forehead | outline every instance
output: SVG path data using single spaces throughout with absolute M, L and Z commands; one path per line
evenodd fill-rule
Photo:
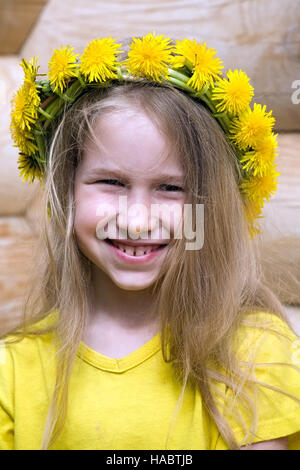
M 158 173 L 166 170 L 181 173 L 182 169 L 179 158 L 170 141 L 145 112 L 139 109 L 135 109 L 131 107 L 127 107 L 119 110 L 105 111 L 97 120 L 85 142 L 83 153 L 83 158 L 80 164 L 80 170 L 84 171 L 94 168 L 118 169 L 127 173 L 134 173 L 148 174 L 152 172 Z

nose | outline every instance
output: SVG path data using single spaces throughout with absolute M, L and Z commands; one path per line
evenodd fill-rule
M 135 239 L 139 237 L 144 238 L 151 238 L 151 232 L 153 232 L 156 226 L 156 221 L 151 215 L 151 206 L 150 202 L 148 198 L 131 199 L 130 202 L 128 197 L 126 208 L 123 206 L 117 217 L 117 223 L 120 231 L 123 231 L 128 234 L 129 237 Z
M 155 230 L 156 225 L 156 221 L 151 217 L 151 211 L 147 207 L 140 204 L 134 204 L 128 208 L 128 212 L 127 216 L 123 213 L 118 214 L 118 226 L 121 231 L 128 232 L 129 237 L 133 238 L 137 238 L 138 236 L 146 238 L 151 237 L 151 232 Z

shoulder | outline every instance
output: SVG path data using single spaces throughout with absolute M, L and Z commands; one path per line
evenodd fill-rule
M 240 331 L 243 332 L 255 331 L 259 335 L 266 332 L 277 334 L 281 334 L 287 337 L 292 338 L 297 337 L 297 335 L 289 324 L 287 319 L 281 317 L 271 312 L 265 311 L 259 311 L 257 312 L 252 312 L 244 314 L 241 320 L 240 327 Z
M 9 334 L 3 337 L 0 342 L 0 365 L 5 366 L 15 367 L 21 364 L 24 366 L 27 363 L 33 365 L 39 361 L 41 353 L 49 352 L 54 346 L 55 337 L 53 332 L 50 332 L 42 334 L 32 334 L 37 331 L 51 326 L 57 321 L 57 311 L 54 310 L 44 318 L 30 325 L 30 334 L 26 334 L 22 336 L 18 333 Z
M 244 372 L 253 377 L 258 385 L 257 398 L 264 409 L 265 414 L 269 408 L 271 413 L 275 413 L 275 408 L 280 415 L 278 408 L 278 402 L 280 405 L 281 411 L 287 415 L 292 415 L 294 411 L 300 419 L 300 344 L 299 337 L 293 330 L 285 320 L 272 313 L 264 312 L 259 312 L 245 317 L 243 323 L 237 331 L 236 336 L 236 355 Z
M 285 319 L 280 317 L 276 314 L 264 311 L 253 313 L 245 314 L 233 338 L 233 346 L 238 356 L 245 360 L 258 359 L 262 362 L 276 362 L 280 361 L 289 362 L 297 362 L 300 350 L 300 344 L 299 337 Z
M 250 400 L 244 408 L 243 400 L 238 402 L 238 411 L 250 428 L 250 417 L 248 409 L 251 402 L 255 406 L 256 418 L 256 427 L 254 442 L 268 441 L 289 436 L 289 448 L 300 449 L 300 344 L 299 337 L 284 319 L 272 313 L 263 311 L 255 313 L 245 314 L 233 338 L 234 350 L 239 361 L 239 365 L 244 374 L 243 378 L 250 378 L 254 388 L 251 384 L 243 389 L 244 397 L 248 396 Z M 242 441 L 245 436 L 245 431 L 239 420 L 231 416 L 226 416 L 238 440 Z M 226 397 L 234 403 L 236 399 L 235 393 L 230 387 L 226 389 Z M 293 444 L 291 438 L 292 434 L 294 439 Z
M 0 380 L 1 384 L 0 391 L 0 409 L 8 409 L 12 412 L 17 394 L 20 399 L 25 390 L 30 391 L 30 395 L 35 390 L 40 389 L 43 385 L 43 380 L 52 381 L 55 373 L 56 361 L 56 342 L 54 334 L 50 333 L 38 335 L 28 335 L 21 337 L 16 333 L 5 336 L 0 343 Z M 55 313 L 53 313 L 38 322 L 34 323 L 32 330 L 37 330 L 46 326 L 50 325 L 55 318 Z
M 14 332 L 3 337 L 0 342 L 0 449 L 14 449 L 14 441 L 15 423 L 24 421 L 24 416 L 28 417 L 33 410 L 39 408 L 39 404 L 44 402 L 53 386 L 53 382 L 55 371 L 55 356 L 56 350 L 54 342 L 54 335 L 50 333 L 38 335 L 29 335 L 21 336 Z M 41 320 L 33 324 L 31 330 L 37 330 L 50 326 L 56 319 L 56 313 L 52 312 Z

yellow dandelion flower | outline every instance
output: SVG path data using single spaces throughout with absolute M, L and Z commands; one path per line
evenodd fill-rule
M 25 77 L 25 80 L 29 80 L 31 82 L 35 81 L 39 67 L 37 64 L 37 61 L 38 57 L 34 58 L 32 58 L 28 64 L 28 61 L 22 58 L 20 66 L 21 65 L 23 69 Z
M 176 42 L 176 44 L 174 52 L 178 54 L 178 56 L 173 57 L 171 63 L 175 68 L 179 68 L 185 65 L 186 59 L 188 60 L 192 67 L 193 74 L 187 84 L 199 92 L 205 83 L 209 82 L 213 87 L 213 80 L 218 79 L 222 68 L 224 68 L 220 59 L 214 57 L 216 53 L 215 49 L 207 48 L 206 43 L 200 44 L 195 41 L 195 39 L 191 40 L 186 38 Z
M 116 54 L 124 51 L 117 51 L 121 44 L 116 44 L 114 39 L 110 37 L 108 38 L 96 39 L 90 42 L 85 49 L 81 57 L 80 73 L 90 82 L 98 82 L 102 83 L 109 79 L 113 79 L 117 78 L 116 72 L 116 61 L 117 59 Z
M 162 35 L 156 37 L 155 34 L 149 33 L 141 39 L 132 37 L 133 42 L 131 43 L 128 58 L 124 63 L 125 63 L 129 72 L 135 77 L 143 77 L 149 80 L 161 82 L 163 78 L 168 78 L 169 74 L 168 71 L 168 67 L 171 60 L 171 47 L 170 43 L 171 39 L 167 38 Z
M 62 45 L 60 49 L 55 49 L 48 64 L 48 74 L 50 81 L 51 86 L 54 84 L 54 92 L 58 91 L 63 92 L 68 80 L 72 78 L 77 76 L 77 68 L 80 65 L 76 63 L 77 57 L 80 54 L 75 54 L 71 51 L 75 50 L 68 45 L 64 49 Z
M 248 199 L 258 206 L 260 205 L 263 199 L 269 201 L 270 197 L 275 193 L 277 188 L 278 182 L 276 178 L 281 174 L 275 170 L 276 165 L 273 165 L 265 175 L 260 177 L 256 176 L 251 177 L 250 179 L 245 181 L 239 185 L 243 193 L 247 195 Z
M 274 162 L 275 158 L 277 154 L 276 149 L 278 144 L 277 141 L 277 134 L 272 133 L 267 136 L 256 145 L 254 150 L 246 152 L 241 160 L 240 159 L 241 163 L 245 163 L 242 168 L 246 170 L 252 172 L 254 176 L 262 176 L 267 173 Z
M 29 89 L 25 82 L 17 91 L 13 96 L 11 100 L 12 110 L 11 117 L 15 122 L 18 127 L 23 130 L 27 129 L 30 130 L 32 124 L 36 121 L 37 115 L 37 110 L 35 104 L 35 100 L 33 103 L 31 94 L 29 94 Z
M 262 212 L 263 206 L 263 201 L 259 201 L 261 202 L 255 204 L 254 202 L 247 199 L 245 202 L 245 212 L 248 228 L 250 235 L 251 239 L 253 239 L 257 234 L 261 233 L 260 227 L 257 220 L 263 218 Z
M 38 116 L 37 110 L 40 105 L 40 97 L 34 81 L 32 81 L 28 79 L 26 79 L 23 85 L 23 87 L 24 91 L 27 96 L 27 103 L 30 108 L 31 112 L 31 115 L 35 118 L 39 117 Z
M 18 162 L 18 168 L 20 172 L 20 178 L 21 176 L 23 182 L 28 180 L 31 184 L 35 179 L 35 178 L 39 179 L 41 182 L 43 176 L 40 168 L 38 164 L 36 159 L 34 157 L 26 155 L 20 153 L 19 155 Z
M 21 130 L 16 123 L 14 119 L 12 119 L 10 127 L 10 131 L 11 135 L 12 138 L 15 143 L 14 147 L 18 147 L 21 152 L 25 154 L 30 156 L 34 154 L 38 149 L 31 134 L 26 130 Z
M 234 134 L 231 138 L 241 150 L 245 150 L 249 147 L 256 147 L 261 140 L 268 134 L 270 133 L 275 122 L 275 118 L 271 116 L 272 112 L 266 113 L 266 105 L 262 106 L 259 104 L 254 103 L 253 110 L 249 107 L 236 119 L 233 122 L 229 131 Z
M 216 107 L 219 112 L 227 111 L 232 114 L 237 114 L 245 110 L 245 108 L 249 105 L 254 94 L 254 88 L 249 83 L 249 79 L 243 71 L 234 70 L 233 73 L 230 69 L 227 73 L 228 80 L 222 79 L 218 80 L 212 93 L 212 100 L 219 100 L 220 102 L 216 104 Z
M 254 221 L 250 221 L 248 225 L 248 229 L 250 234 L 250 238 L 253 240 L 257 235 L 261 233 L 261 231 L 259 225 Z
M 30 78 L 25 78 L 25 80 L 23 84 L 23 88 L 24 96 L 26 97 L 27 105 L 28 108 L 31 115 L 34 120 L 36 120 L 38 116 L 38 108 L 40 105 L 41 100 L 40 99 L 39 93 L 36 87 L 35 82 L 35 81 Z
M 260 218 L 264 203 L 263 199 L 259 201 L 258 200 L 255 204 L 253 200 L 247 200 L 246 205 L 246 207 L 247 217 L 249 221 L 258 218 Z
M 35 80 L 38 68 L 36 64 L 36 59 L 31 59 L 29 65 L 26 60 L 22 59 L 21 64 L 25 75 L 24 82 L 13 96 L 11 100 L 11 120 L 13 128 L 18 128 L 20 132 L 25 129 L 30 130 L 38 117 L 38 108 L 40 104 L 40 98 L 35 84 Z
M 36 63 L 37 59 L 32 58 L 29 64 L 25 59 L 22 59 L 21 64 L 25 76 L 23 85 L 25 90 L 27 94 L 28 100 L 35 110 L 37 109 L 40 104 L 40 99 L 38 91 L 36 87 L 35 81 L 39 66 L 38 67 Z

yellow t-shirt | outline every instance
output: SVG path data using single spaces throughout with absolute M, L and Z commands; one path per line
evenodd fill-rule
M 70 380 L 67 421 L 62 433 L 50 449 L 72 450 L 89 449 L 112 450 L 209 450 L 228 449 L 215 424 L 208 414 L 203 404 L 200 393 L 188 384 L 185 391 L 181 407 L 173 423 L 171 423 L 182 387 L 174 378 L 172 366 L 162 358 L 159 333 L 140 348 L 121 359 L 107 357 L 87 347 L 81 342 Z M 19 450 L 39 450 L 52 388 L 54 384 L 54 348 L 53 334 L 36 337 L 27 337 L 17 344 L 2 343 L 0 349 L 0 449 Z M 264 321 L 271 321 L 285 336 L 247 326 L 240 327 L 237 337 L 239 350 L 245 360 L 256 350 L 257 362 L 261 363 L 256 370 L 257 379 L 279 388 L 300 398 L 300 376 L 299 372 L 300 358 L 299 340 L 284 323 L 275 316 L 261 312 L 255 318 Z M 258 426 L 255 442 L 289 436 L 289 449 L 300 449 L 300 405 L 287 396 L 260 386 L 257 398 Z M 232 416 L 228 420 L 240 443 L 244 435 L 242 428 Z M 171 425 L 168 443 L 166 439 L 170 423 Z M 290 364 L 283 367 L 280 362 Z

